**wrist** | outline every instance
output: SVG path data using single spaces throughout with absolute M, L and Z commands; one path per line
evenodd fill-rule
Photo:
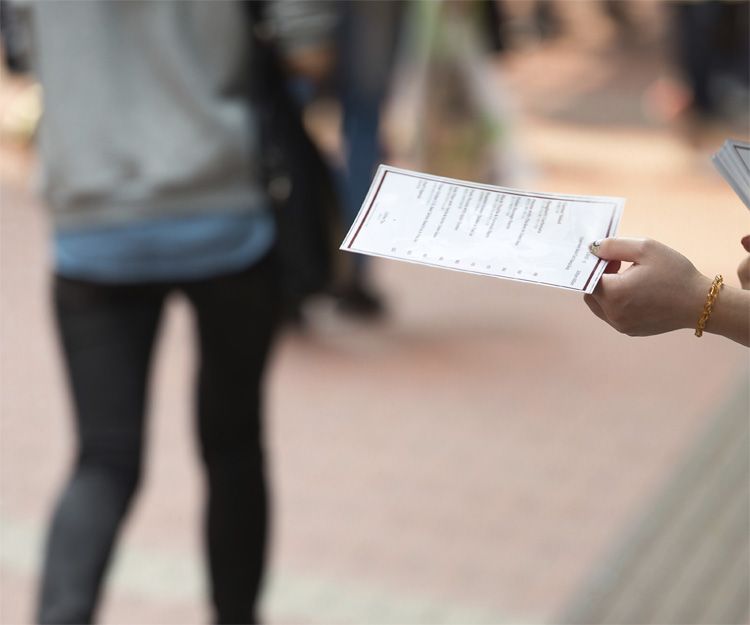
M 688 328 L 695 329 L 704 307 L 706 299 L 712 284 L 712 279 L 696 271 L 696 276 L 688 284 L 685 291 L 685 302 L 682 320 L 683 327 Z

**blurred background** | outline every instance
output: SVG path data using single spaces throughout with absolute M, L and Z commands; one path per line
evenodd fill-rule
M 268 623 L 748 623 L 748 350 L 715 335 L 696 340 L 688 330 L 640 340 L 618 334 L 591 314 L 580 297 L 569 292 L 384 261 L 360 269 L 341 259 L 341 275 L 361 275 L 360 282 L 305 299 L 282 332 L 269 369 L 267 432 L 273 498 L 271 559 L 261 612 Z M 375 122 L 386 162 L 438 174 L 553 192 L 627 197 L 620 235 L 653 237 L 683 252 L 705 275 L 723 274 L 727 283 L 738 286 L 735 268 L 745 254 L 738 241 L 750 231 L 749 212 L 711 165 L 710 157 L 728 137 L 748 140 L 748 2 L 712 2 L 515 0 L 496 2 L 405 2 L 387 37 L 375 41 L 391 58 L 384 69 L 353 68 L 351 72 L 385 71 L 377 97 L 383 112 Z M 41 113 L 40 90 L 31 75 L 12 75 L 5 67 L 0 85 L 0 292 L 1 298 L 0 619 L 4 624 L 32 622 L 45 523 L 73 453 L 71 418 L 49 303 L 49 230 L 44 207 L 35 194 L 35 128 Z M 199 526 L 201 479 L 194 452 L 191 395 L 193 363 L 190 311 L 182 297 L 171 297 L 162 329 L 152 379 L 146 479 L 119 546 L 100 614 L 104 623 L 199 623 L 208 621 Z M 346 161 L 346 102 L 322 81 L 322 87 L 297 86 L 308 128 L 332 164 Z

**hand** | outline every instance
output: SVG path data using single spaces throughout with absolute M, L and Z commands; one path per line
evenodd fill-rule
M 750 289 L 750 255 L 748 255 L 738 266 L 737 272 L 742 288 L 746 290 Z M 745 250 L 750 254 L 750 235 L 747 235 L 742 238 L 741 243 Z
M 331 73 L 334 63 L 334 57 L 333 50 L 327 47 L 310 47 L 291 52 L 287 54 L 286 59 L 287 68 L 291 74 L 309 79 L 317 83 L 322 81 Z
M 592 295 L 584 295 L 585 302 L 595 314 L 620 332 L 633 336 L 646 336 L 694 326 L 701 312 L 711 280 L 701 274 L 687 258 L 664 244 L 648 239 L 612 238 L 591 245 L 591 253 L 611 262 Z M 634 263 L 622 273 L 618 273 L 621 260 Z

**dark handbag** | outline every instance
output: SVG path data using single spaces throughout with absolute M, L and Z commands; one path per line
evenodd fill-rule
M 251 81 L 251 99 L 259 121 L 261 140 L 261 169 L 268 193 L 274 205 L 277 227 L 277 255 L 280 268 L 284 303 L 294 312 L 306 297 L 326 290 L 332 282 L 335 249 L 334 234 L 340 221 L 339 203 L 330 168 L 303 125 L 302 111 L 289 92 L 285 73 L 273 39 L 265 34 L 262 2 L 249 2 L 248 7 L 251 13 L 254 46 Z

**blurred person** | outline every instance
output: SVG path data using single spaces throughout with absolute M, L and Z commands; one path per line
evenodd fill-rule
M 507 46 L 506 12 L 503 7 L 484 1 L 461 2 L 457 0 L 446 0 L 441 2 L 418 3 L 413 20 L 415 61 L 410 63 L 410 72 L 401 80 L 408 81 L 414 104 L 405 116 L 409 123 L 399 120 L 403 127 L 401 135 L 411 136 L 403 145 L 410 145 L 410 160 L 433 174 L 460 179 L 470 179 L 493 184 L 513 185 L 525 177 L 529 169 L 515 138 L 515 106 L 511 91 L 503 82 L 503 68 L 496 63 Z
M 339 181 L 339 190 L 344 210 L 345 226 L 349 227 L 357 215 L 368 189 L 377 164 L 382 160 L 384 150 L 380 142 L 380 124 L 382 108 L 392 76 L 397 41 L 405 4 L 400 0 L 385 2 L 374 0 L 362 0 L 354 2 L 339 2 L 339 33 L 337 45 L 336 86 L 342 109 L 343 166 Z M 344 312 L 363 317 L 375 317 L 384 313 L 383 303 L 371 286 L 368 275 L 368 262 L 365 256 L 355 255 L 350 276 L 339 292 L 339 308 Z
M 257 111 L 248 96 L 253 52 L 251 16 L 242 2 L 133 2 L 41 2 L 31 4 L 35 69 L 43 87 L 44 113 L 39 132 L 42 188 L 53 218 L 54 308 L 74 411 L 77 448 L 73 468 L 55 507 L 46 544 L 36 619 L 43 623 L 86 623 L 94 620 L 102 583 L 118 533 L 141 479 L 150 362 L 165 301 L 172 292 L 182 292 L 193 308 L 199 353 L 196 381 L 197 432 L 206 477 L 205 538 L 215 619 L 219 623 L 257 623 L 256 603 L 266 559 L 268 496 L 264 467 L 262 414 L 263 376 L 277 321 L 278 283 L 274 254 L 275 224 L 261 173 L 263 157 Z M 328 38 L 334 22 L 323 2 L 277 2 L 267 7 L 288 58 L 316 59 L 304 53 Z
M 659 242 L 650 239 L 610 238 L 592 243 L 590 249 L 595 256 L 610 261 L 606 271 L 592 294 L 583 296 L 585 301 L 594 314 L 622 333 L 632 336 L 648 336 L 685 328 L 696 328 L 696 335 L 700 337 L 703 331 L 721 335 L 746 346 L 750 345 L 750 255 L 742 261 L 738 269 L 742 290 L 722 284 L 723 280 L 718 276 L 713 280 L 699 272 L 689 260 L 678 252 Z M 742 239 L 743 248 L 750 253 L 750 234 Z M 618 273 L 622 261 L 634 263 L 622 273 Z
M 698 131 L 701 125 L 720 119 L 740 119 L 747 131 L 746 115 L 750 102 L 750 5 L 747 0 L 683 0 L 670 4 L 676 39 L 676 57 L 689 91 L 689 101 L 687 105 L 688 120 L 693 124 L 692 132 Z

